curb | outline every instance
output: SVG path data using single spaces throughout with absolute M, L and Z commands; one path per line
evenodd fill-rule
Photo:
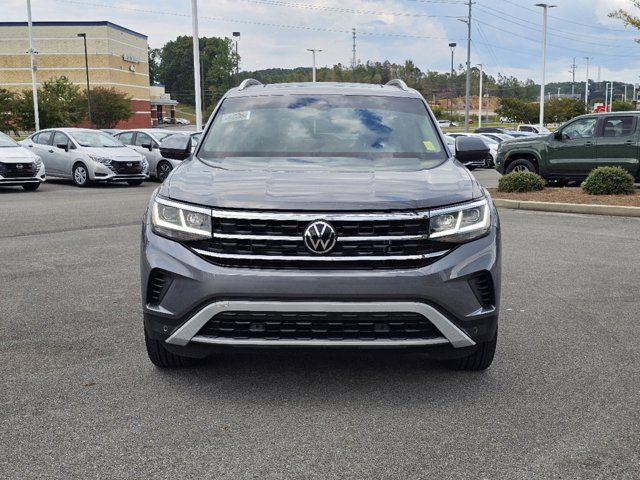
M 547 212 L 570 213 L 615 216 L 636 217 L 640 217 L 640 207 L 600 205 L 588 204 L 555 203 L 531 201 L 522 201 L 502 199 L 493 199 L 495 206 L 501 208 Z

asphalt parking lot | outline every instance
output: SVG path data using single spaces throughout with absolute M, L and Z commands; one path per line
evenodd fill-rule
M 243 351 L 217 355 L 200 367 L 181 371 L 158 371 L 148 360 L 144 349 L 138 279 L 139 222 L 154 182 L 140 187 L 108 186 L 80 189 L 66 182 L 48 182 L 36 193 L 0 188 L 1 318 L 0 329 L 0 478 L 151 478 L 282 479 L 372 478 L 640 479 L 640 368 L 639 283 L 640 219 L 568 215 L 503 210 L 503 297 L 499 344 L 495 364 L 485 373 L 453 373 L 420 355 L 399 351 Z M 495 172 L 478 171 L 484 184 L 498 178 Z

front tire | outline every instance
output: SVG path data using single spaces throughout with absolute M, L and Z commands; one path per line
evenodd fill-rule
M 36 183 L 34 183 L 22 184 L 22 188 L 27 191 L 36 191 L 40 186 L 40 182 Z
M 462 371 L 480 371 L 485 370 L 492 364 L 495 354 L 498 333 L 496 329 L 493 339 L 486 342 L 480 343 L 474 353 L 468 356 L 456 359 L 445 360 L 441 362 L 445 367 L 453 370 Z
M 148 355 L 152 363 L 157 367 L 165 369 L 172 368 L 182 368 L 192 366 L 197 363 L 197 359 L 180 356 L 172 353 L 165 349 L 161 342 L 149 337 L 145 330 L 145 342 Z
M 523 158 L 519 158 L 514 160 L 510 162 L 506 170 L 506 174 L 513 172 L 528 172 L 537 173 L 537 169 L 535 165 L 532 161 Z
M 158 181 L 162 183 L 167 177 L 172 170 L 173 168 L 171 164 L 166 161 L 162 161 L 158 163 L 156 175 L 158 180 Z
M 82 163 L 78 163 L 73 167 L 72 177 L 75 185 L 79 187 L 87 187 L 90 183 L 89 174 L 86 166 Z

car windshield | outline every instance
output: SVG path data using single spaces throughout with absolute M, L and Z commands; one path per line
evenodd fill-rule
M 100 148 L 104 147 L 108 148 L 119 147 L 124 147 L 124 145 L 117 139 L 103 132 L 93 131 L 76 131 L 68 133 L 81 147 L 91 147 Z
M 8 136 L 0 132 L 0 148 L 7 147 L 15 147 L 19 145 L 12 139 Z
M 295 158 L 306 157 L 330 157 L 343 159 L 341 165 L 366 167 L 374 159 L 377 166 L 391 165 L 403 163 L 425 168 L 436 166 L 447 158 L 447 154 L 423 102 L 417 98 L 347 95 L 277 95 L 226 99 L 219 110 L 198 154 L 201 159 L 229 165 L 239 157 L 257 159 L 267 157 Z

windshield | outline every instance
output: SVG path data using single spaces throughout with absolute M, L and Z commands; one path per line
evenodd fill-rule
M 17 147 L 18 145 L 15 141 L 8 136 L 1 132 L 0 133 L 0 148 L 7 147 Z
M 95 131 L 75 131 L 68 134 L 82 147 L 91 147 L 100 148 L 104 147 L 108 148 L 119 147 L 124 147 L 124 145 L 117 139 L 103 132 Z
M 226 99 L 219 110 L 198 154 L 201 159 L 225 163 L 232 162 L 229 157 L 331 157 L 385 160 L 386 162 L 375 161 L 376 165 L 383 163 L 394 165 L 394 158 L 414 159 L 420 163 L 420 168 L 429 168 L 443 162 L 447 154 L 424 104 L 420 99 L 414 98 L 343 95 L 279 95 Z M 362 165 L 363 161 L 353 162 Z

